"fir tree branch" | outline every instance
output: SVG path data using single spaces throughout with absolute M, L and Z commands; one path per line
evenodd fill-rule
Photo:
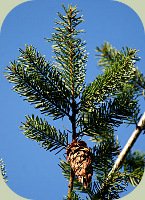
M 7 174 L 4 161 L 2 160 L 4 159 L 0 159 L 0 172 L 2 175 L 5 182 L 9 181 L 7 179 L 7 177 L 8 179 Z
M 86 106 L 91 107 L 95 106 L 92 104 L 97 103 L 99 103 L 105 100 L 109 97 L 112 97 L 120 92 L 121 92 L 124 87 L 124 85 L 130 84 L 134 86 L 134 90 L 136 94 L 140 94 L 142 90 L 142 86 L 141 88 L 137 82 L 139 81 L 135 81 L 140 77 L 137 77 L 138 71 L 135 67 L 135 61 L 138 60 L 136 53 L 137 52 L 135 49 L 131 49 L 127 48 L 127 50 L 122 51 L 118 51 L 113 49 L 112 51 L 115 51 L 115 56 L 105 57 L 105 54 L 109 53 L 109 49 L 106 47 L 101 56 L 102 56 L 101 65 L 105 66 L 104 67 L 104 73 L 98 76 L 97 77 L 89 86 L 87 86 L 83 93 L 82 99 L 82 103 Z
M 136 141 L 139 136 L 141 132 L 145 127 L 145 113 L 144 113 L 141 118 L 138 124 L 136 129 L 132 134 L 128 141 L 122 150 L 114 164 L 111 170 L 108 174 L 104 183 L 102 184 L 101 188 L 102 192 L 106 186 L 106 183 L 110 182 L 110 179 L 111 181 L 114 176 L 116 172 L 117 173 L 119 168 L 120 168 L 128 153 Z
M 128 182 L 134 186 L 137 186 L 141 180 L 144 172 L 145 164 L 145 153 L 142 153 L 138 151 L 133 152 L 133 153 L 130 151 L 127 156 L 123 163 L 123 164 L 122 168 L 126 174 L 126 176 L 128 180 Z
M 134 65 L 137 61 L 141 60 L 139 59 L 141 58 L 136 55 L 137 51 L 138 52 L 136 49 L 132 49 L 127 47 L 126 48 L 122 48 L 122 50 L 120 51 L 114 48 L 113 48 L 111 44 L 107 42 L 106 42 L 99 48 L 98 46 L 96 49 L 97 53 L 98 52 L 100 53 L 96 56 L 100 58 L 98 64 L 100 66 L 104 68 L 108 68 L 109 67 L 113 64 L 117 62 L 121 63 L 124 58 L 124 56 L 127 57 L 132 60 Z
M 93 137 L 97 142 L 97 138 L 100 139 L 106 138 L 114 127 L 117 127 L 123 123 L 136 123 L 140 111 L 137 98 L 135 94 L 134 89 L 131 85 L 130 85 L 125 86 L 122 90 L 122 92 L 118 93 L 115 98 L 111 98 L 97 105 L 94 109 L 88 108 L 81 106 L 81 111 L 80 118 L 78 123 L 80 124 L 83 134 Z
M 77 138 L 76 137 L 76 125 L 77 105 L 76 100 L 80 94 L 84 86 L 85 72 L 85 67 L 87 60 L 87 54 L 85 54 L 85 43 L 80 40 L 82 39 L 77 38 L 78 34 L 82 31 L 77 30 L 77 26 L 83 21 L 82 17 L 78 16 L 79 13 L 76 8 L 70 5 L 67 9 L 65 6 L 63 6 L 65 14 L 65 15 L 58 13 L 60 20 L 55 23 L 59 26 L 55 28 L 55 33 L 52 34 L 52 38 L 47 41 L 52 41 L 53 45 L 53 50 L 55 54 L 54 58 L 55 58 L 56 61 L 59 68 L 59 72 L 60 72 L 68 90 L 70 91 L 71 95 L 71 117 L 69 118 L 71 122 L 72 126 L 72 140 Z M 73 189 L 73 185 L 74 175 L 73 171 L 71 169 L 70 177 L 68 194 L 68 198 L 71 199 L 71 193 Z
M 13 89 L 21 95 L 26 97 L 26 100 L 31 103 L 36 105 L 35 107 L 40 109 L 42 113 L 49 114 L 54 116 L 54 119 L 61 117 L 67 116 L 70 117 L 69 113 L 70 109 L 70 97 L 69 92 L 65 86 L 65 84 L 62 79 L 60 74 L 54 69 L 50 63 L 46 62 L 44 57 L 31 46 L 26 46 L 26 51 L 20 50 L 21 54 L 17 62 L 15 62 L 11 63 L 11 66 L 7 68 L 8 71 L 6 75 L 7 79 L 11 82 L 15 84 L 14 88 Z
M 58 13 L 60 20 L 56 21 L 56 24 L 59 26 L 55 28 L 55 33 L 52 34 L 52 38 L 47 40 L 52 42 L 53 44 L 53 50 L 55 54 L 54 58 L 55 58 L 56 62 L 64 80 L 68 90 L 69 90 L 74 98 L 77 98 L 82 90 L 84 86 L 85 74 L 86 70 L 85 67 L 87 60 L 87 55 L 85 52 L 85 42 L 82 42 L 80 38 L 77 37 L 81 30 L 77 30 L 77 26 L 83 21 L 82 16 L 79 16 L 79 11 L 74 7 L 70 5 L 67 9 L 64 5 L 63 7 L 65 12 L 65 15 Z
M 59 130 L 59 132 L 56 130 L 54 126 L 50 126 L 47 121 L 43 120 L 37 116 L 36 119 L 33 114 L 32 117 L 28 116 L 26 116 L 26 122 L 24 123 L 22 123 L 21 130 L 23 130 L 25 135 L 27 137 L 40 143 L 44 149 L 52 151 L 60 148 L 62 149 L 67 147 L 68 143 L 68 135 L 64 133 L 63 135 Z
M 117 140 L 115 138 L 114 133 L 112 133 L 109 138 L 105 138 L 107 139 L 99 143 L 95 147 L 94 146 L 92 150 L 93 160 L 93 167 L 94 173 L 96 177 L 96 179 L 101 181 L 101 180 L 105 179 L 105 178 L 108 174 L 112 168 L 112 166 L 114 162 L 120 151 L 120 147 Z
M 145 113 L 144 113 L 141 118 L 136 128 L 129 139 L 119 155 L 113 167 L 108 175 L 109 178 L 113 173 L 119 169 L 124 160 L 127 155 L 127 154 L 130 150 L 138 138 L 141 132 L 145 127 Z
M 126 180 L 126 175 L 122 173 L 118 172 L 115 172 L 114 176 L 109 181 L 105 181 L 103 180 L 98 182 L 94 182 L 91 189 L 87 191 L 91 200 L 105 200 L 119 199 L 120 197 L 120 193 L 125 191 L 128 184 Z M 105 187 L 101 188 L 102 184 Z

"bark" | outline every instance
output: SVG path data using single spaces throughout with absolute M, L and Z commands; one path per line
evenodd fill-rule
M 71 168 L 70 181 L 69 179 L 68 191 L 68 195 L 67 199 L 69 200 L 73 199 L 71 197 L 73 189 L 74 175 L 74 173 L 72 169 Z
M 124 147 L 118 157 L 112 169 L 108 175 L 108 181 L 111 178 L 115 171 L 117 171 L 121 166 L 128 153 L 136 141 L 142 131 L 145 127 L 145 113 L 144 113 L 141 118 L 136 128 L 132 134 Z

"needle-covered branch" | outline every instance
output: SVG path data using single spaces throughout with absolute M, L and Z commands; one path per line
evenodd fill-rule
M 145 113 L 144 113 L 139 122 L 137 126 L 135 131 L 134 131 L 124 147 L 118 156 L 112 168 L 108 174 L 105 178 L 100 187 L 100 189 L 98 193 L 96 193 L 96 195 L 103 194 L 103 195 L 107 193 L 104 191 L 108 191 L 108 188 L 109 190 L 112 183 L 114 186 L 114 179 L 118 173 L 118 178 L 120 178 L 122 175 L 122 179 L 124 177 L 125 184 L 129 185 L 128 184 L 128 182 L 131 182 L 135 184 L 139 181 L 141 180 L 141 176 L 135 176 L 139 168 L 143 175 L 143 170 L 141 169 L 145 166 L 144 157 L 143 159 L 138 157 L 136 157 L 136 163 L 138 159 L 139 159 L 140 163 L 137 167 L 136 165 L 132 171 L 132 175 L 130 172 L 130 175 L 128 172 L 130 171 L 131 172 L 131 170 L 127 170 L 127 167 L 129 167 L 129 163 L 127 162 L 130 161 L 126 159 L 128 154 L 136 141 L 138 138 L 141 132 L 145 127 Z M 119 171 L 119 169 L 122 167 L 124 160 L 126 164 L 124 166 L 123 170 L 124 172 Z M 124 173 L 124 175 L 122 174 Z
M 144 172 L 145 166 L 145 153 L 138 151 L 133 152 L 132 154 L 131 150 L 127 155 L 122 165 L 122 169 L 125 171 L 126 175 L 127 178 L 129 183 L 135 187 L 136 186 L 139 184 L 142 178 Z
M 124 123 L 125 123 L 129 124 L 134 123 L 138 120 L 138 116 L 140 112 L 137 96 L 135 93 L 133 86 L 128 84 L 129 85 L 124 85 L 124 87 L 121 92 L 119 92 L 116 96 L 109 98 L 105 101 L 97 104 L 93 109 L 83 106 L 81 107 L 80 118 L 79 122 L 84 134 L 90 136 L 96 140 L 96 141 L 100 139 L 106 139 L 110 134 L 112 129 L 113 129 L 119 126 Z
M 7 174 L 5 164 L 3 160 L 4 159 L 0 159 L 0 172 L 2 175 L 5 182 L 9 181 L 7 179 Z
M 88 86 L 86 88 L 83 93 L 82 100 L 84 106 L 93 107 L 94 105 L 106 100 L 109 97 L 113 97 L 119 93 L 122 92 L 123 88 L 129 84 L 133 86 L 136 93 L 137 94 L 141 94 L 143 90 L 143 85 L 141 86 L 137 83 L 139 83 L 139 79 L 144 78 L 135 66 L 136 61 L 140 60 L 139 59 L 136 54 L 138 50 L 129 48 L 122 50 L 124 51 L 119 51 L 109 46 L 111 45 L 105 44 L 100 51 L 102 52 L 101 57 L 99 64 L 101 61 L 101 67 L 103 64 L 103 72 L 100 76 L 99 74 L 96 79 Z M 109 56 L 107 57 L 106 55 L 110 50 L 114 57 Z
M 79 12 L 75 6 L 74 7 L 70 5 L 68 8 L 67 8 L 63 6 L 64 10 L 64 15 L 60 13 L 58 13 L 59 19 L 61 19 L 56 21 L 57 27 L 55 27 L 55 33 L 52 34 L 52 38 L 47 40 L 51 42 L 52 42 L 53 46 L 52 45 L 55 56 L 54 57 L 57 63 L 57 67 L 61 73 L 67 87 L 67 88 L 71 93 L 74 98 L 77 98 L 82 90 L 84 86 L 85 75 L 86 69 L 85 70 L 87 60 L 87 56 L 85 48 L 85 42 L 84 42 L 79 38 L 79 34 L 83 31 L 78 29 L 77 30 L 78 25 L 83 22 L 83 20 L 82 16 L 80 16 Z
M 40 109 L 42 113 L 51 115 L 55 118 L 61 118 L 59 117 L 69 116 L 70 108 L 70 94 L 60 74 L 50 63 L 46 61 L 44 56 L 37 52 L 35 48 L 31 46 L 26 46 L 26 50 L 20 50 L 21 53 L 18 61 L 11 63 L 10 67 L 7 68 L 6 76 L 9 81 L 15 84 L 13 90 L 26 98 L 26 100 L 32 104 L 35 104 L 35 107 Z
M 23 132 L 26 136 L 27 137 L 40 143 L 44 149 L 52 151 L 58 149 L 64 149 L 67 147 L 68 143 L 68 135 L 59 131 L 58 132 L 54 126 L 50 126 L 46 120 L 42 120 L 42 118 L 36 117 L 35 118 L 33 114 L 32 117 L 28 116 L 26 116 L 26 122 L 22 124 L 23 125 L 19 128 L 25 132 Z

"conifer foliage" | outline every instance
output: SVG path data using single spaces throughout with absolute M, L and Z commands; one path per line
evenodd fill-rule
M 7 68 L 6 77 L 10 82 L 14 84 L 13 90 L 25 97 L 25 100 L 34 105 L 36 109 L 39 109 L 41 113 L 47 116 L 51 116 L 55 120 L 68 118 L 71 126 L 71 130 L 62 132 L 49 124 L 48 121 L 43 119 L 38 116 L 26 116 L 26 121 L 22 123 L 21 129 L 27 137 L 40 143 L 45 149 L 50 151 L 57 150 L 57 153 L 64 149 L 67 155 L 65 160 L 61 160 L 59 165 L 62 169 L 62 173 L 69 182 L 67 200 L 81 199 L 81 192 L 86 193 L 86 199 L 115 199 L 119 198 L 120 193 L 123 192 L 128 184 L 136 185 L 140 182 L 145 164 L 144 159 L 145 154 L 138 152 L 130 152 L 121 167 L 113 174 L 112 178 L 107 181 L 107 177 L 121 149 L 119 142 L 116 138 L 115 131 L 120 125 L 124 123 L 137 125 L 140 115 L 139 97 L 142 96 L 142 92 L 145 87 L 145 78 L 135 65 L 139 59 L 136 49 L 126 48 L 119 50 L 112 47 L 109 43 L 105 43 L 100 47 L 95 48 L 99 59 L 98 65 L 102 67 L 103 71 L 92 83 L 86 84 L 85 80 L 87 59 L 88 55 L 85 48 L 85 43 L 80 37 L 83 31 L 78 28 L 84 20 L 75 6 L 70 5 L 67 7 L 63 6 L 63 14 L 58 12 L 58 19 L 56 23 L 55 31 L 50 39 L 47 39 L 52 45 L 54 56 L 54 62 L 47 61 L 35 47 L 26 45 L 24 50 L 20 49 L 20 55 L 17 61 L 12 62 Z M 93 141 L 92 149 L 88 147 L 87 141 L 83 141 L 88 137 Z
M 4 159 L 0 159 L 0 172 L 2 175 L 5 182 L 9 181 L 7 179 L 7 174 L 5 164 L 3 160 Z

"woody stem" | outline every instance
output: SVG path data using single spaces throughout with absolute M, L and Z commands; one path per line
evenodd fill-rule
M 75 100 L 72 105 L 72 116 L 70 120 L 71 120 L 72 126 L 72 134 L 73 132 L 72 136 L 72 140 L 75 140 L 77 136 L 76 131 L 76 115 Z M 73 189 L 73 184 L 75 175 L 73 170 L 71 169 L 70 177 L 69 181 L 68 190 L 68 200 L 71 200 L 71 196 Z
M 77 115 L 76 109 L 75 92 L 74 78 L 72 77 L 74 77 L 73 62 L 74 48 L 72 43 L 70 39 L 69 46 L 70 44 L 70 55 L 69 59 L 70 75 L 71 90 L 72 96 L 72 101 L 71 105 L 72 109 L 72 117 L 71 115 L 70 119 L 72 126 L 72 141 L 76 139 L 77 136 L 76 131 L 76 113 Z M 73 199 L 71 198 L 73 189 L 73 184 L 75 175 L 72 169 L 71 168 L 70 178 L 68 188 L 68 200 L 69 200 Z M 68 20 L 69 21 L 69 25 L 70 35 L 72 34 L 74 30 L 72 28 L 72 9 L 71 6 L 69 11 L 70 16 Z M 71 39 L 71 36 L 70 37 Z
M 70 181 L 69 179 L 68 192 L 68 200 L 71 200 L 71 196 L 73 188 L 74 176 L 75 176 L 73 171 L 71 168 Z
M 145 127 L 145 113 L 144 113 L 141 118 L 136 128 L 130 137 L 126 144 L 122 150 L 119 155 L 110 172 L 107 177 L 106 182 L 106 183 L 110 181 L 108 180 L 111 180 L 115 172 L 122 166 L 123 162 L 125 159 L 128 153 L 138 138 L 141 133 L 141 132 Z M 105 187 L 105 184 L 102 185 L 102 191 Z
M 109 178 L 112 174 L 114 174 L 114 172 L 118 170 L 121 166 L 128 153 L 138 138 L 142 130 L 144 129 L 145 125 L 145 113 L 144 113 L 141 118 L 136 128 L 132 134 L 124 147 L 120 153 L 112 169 L 108 175 Z

